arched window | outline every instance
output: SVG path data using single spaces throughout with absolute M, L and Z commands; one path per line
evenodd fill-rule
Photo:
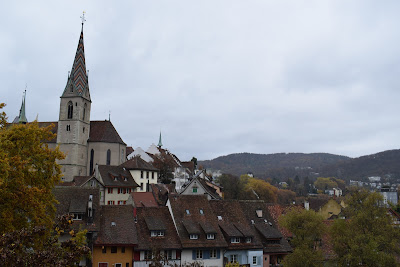
M 68 116 L 67 114 L 68 118 L 68 119 L 72 119 L 73 115 L 73 106 L 72 102 L 69 102 L 68 105 Z
M 111 157 L 111 151 L 109 148 L 107 151 L 107 158 L 106 165 L 110 165 Z
M 93 172 L 93 168 L 94 156 L 94 151 L 95 150 L 91 149 L 90 156 L 90 174 L 94 173 Z
M 87 106 L 85 102 L 83 110 L 82 120 L 85 120 L 86 110 L 86 108 Z

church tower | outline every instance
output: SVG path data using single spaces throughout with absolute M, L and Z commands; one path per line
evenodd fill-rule
M 84 15 L 82 18 L 82 28 L 71 72 L 69 73 L 67 83 L 60 100 L 60 108 L 57 135 L 57 142 L 62 152 L 66 154 L 66 158 L 58 163 L 61 165 L 64 176 L 63 181 L 72 181 L 74 176 L 84 176 L 87 174 L 88 154 L 88 143 L 90 127 L 90 119 L 91 101 L 89 89 L 88 78 L 85 61 L 83 34 L 83 29 Z

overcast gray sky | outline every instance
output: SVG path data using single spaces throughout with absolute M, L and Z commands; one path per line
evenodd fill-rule
M 80 18 L 83 10 L 87 13 L 84 31 L 85 52 L 92 100 L 91 120 L 105 120 L 111 110 L 111 120 L 124 141 L 129 145 L 146 149 L 153 143 L 157 143 L 160 129 L 164 145 L 183 160 L 190 160 L 193 155 L 202 160 L 232 153 L 325 152 L 354 157 L 399 148 L 400 140 L 400 18 L 400 1 L 336 0 L 278 1 L 190 0 L 166 1 L 63 1 L 3 1 L 0 5 L 0 102 L 7 103 L 6 112 L 11 120 L 18 114 L 23 90 L 27 84 L 26 116 L 31 122 L 39 113 L 39 121 L 58 121 L 59 100 L 72 65 L 81 29 Z

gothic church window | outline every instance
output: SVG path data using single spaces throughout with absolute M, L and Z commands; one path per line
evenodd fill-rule
M 83 113 L 82 120 L 85 120 L 86 110 L 86 106 L 87 108 L 86 102 L 83 109 Z
M 109 148 L 107 151 L 107 158 L 106 165 L 110 165 L 111 157 L 111 151 Z
M 73 106 L 72 102 L 69 102 L 68 105 L 68 119 L 72 119 L 73 115 Z

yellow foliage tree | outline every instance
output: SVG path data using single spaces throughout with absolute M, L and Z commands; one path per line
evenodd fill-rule
M 267 182 L 263 180 L 255 178 L 248 177 L 246 182 L 244 186 L 244 191 L 247 197 L 247 199 L 261 199 L 266 201 L 267 202 L 277 203 L 277 195 L 278 189 Z M 245 177 L 241 178 L 242 179 Z

